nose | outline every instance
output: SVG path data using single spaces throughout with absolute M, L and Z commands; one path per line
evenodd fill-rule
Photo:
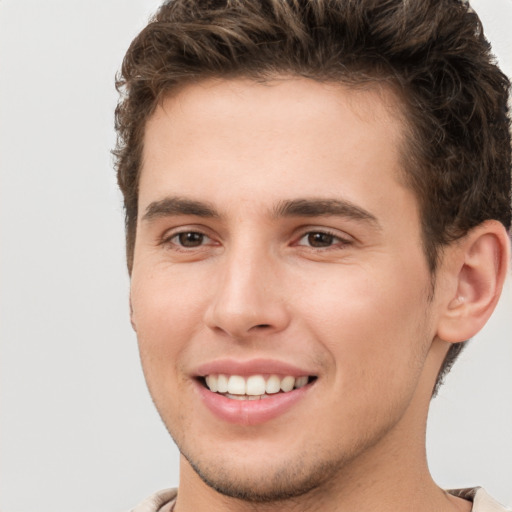
M 211 329 L 239 340 L 245 339 L 256 334 L 270 334 L 282 331 L 289 325 L 290 317 L 284 297 L 283 289 L 279 274 L 279 264 L 262 250 L 257 254 L 252 250 L 233 251 L 224 257 L 216 281 L 216 288 L 212 294 L 212 299 L 205 312 L 205 323 Z

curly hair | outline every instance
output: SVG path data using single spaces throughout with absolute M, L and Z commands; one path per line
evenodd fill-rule
M 114 151 L 119 186 L 124 197 L 128 270 L 132 269 L 137 217 L 138 186 L 146 121 L 166 94 L 185 84 L 215 77 L 267 80 L 278 75 L 289 74 L 352 86 L 376 82 L 387 83 L 397 92 L 405 112 L 407 128 L 406 150 L 403 155 L 404 181 L 416 195 L 420 208 L 424 251 L 433 277 L 444 245 L 466 235 L 469 230 L 488 219 L 498 219 L 509 231 L 511 222 L 511 149 L 508 101 L 510 82 L 497 66 L 478 16 L 464 0 L 172 0 L 163 4 L 149 23 L 133 41 L 125 56 L 116 84 L 121 96 L 116 112 L 117 147 Z M 435 391 L 463 346 L 452 344 L 439 374 Z

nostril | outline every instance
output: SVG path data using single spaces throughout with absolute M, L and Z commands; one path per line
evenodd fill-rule
M 254 328 L 259 329 L 264 329 L 269 328 L 272 326 L 269 324 L 259 324 L 255 326 L 254 327 Z

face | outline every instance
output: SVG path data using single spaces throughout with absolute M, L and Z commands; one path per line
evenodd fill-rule
M 431 280 L 422 246 L 417 200 L 400 182 L 401 123 L 392 113 L 398 111 L 392 93 L 376 89 L 354 90 L 304 79 L 285 78 L 261 85 L 248 80 L 210 81 L 188 86 L 164 101 L 151 117 L 146 128 L 131 295 L 133 317 L 146 379 L 158 411 L 183 455 L 185 470 L 199 474 L 209 485 L 226 494 L 259 501 L 296 495 L 339 478 L 372 452 L 401 442 L 404 422 L 410 424 L 434 331 L 435 317 L 429 297 Z

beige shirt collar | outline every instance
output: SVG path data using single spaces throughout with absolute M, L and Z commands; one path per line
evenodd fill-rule
M 512 512 L 512 510 L 504 507 L 495 500 L 482 488 L 477 487 L 475 488 L 448 490 L 451 494 L 469 501 L 473 502 L 472 512 Z M 177 489 L 166 489 L 156 493 L 145 500 L 130 512 L 172 512 L 176 499 L 177 493 Z

